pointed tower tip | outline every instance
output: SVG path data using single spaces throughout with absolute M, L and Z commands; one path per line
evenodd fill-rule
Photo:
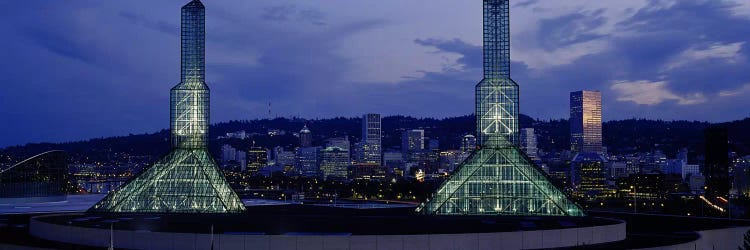
M 200 0 L 193 0 L 183 6 L 183 8 L 190 7 L 199 7 L 203 8 L 204 6 Z

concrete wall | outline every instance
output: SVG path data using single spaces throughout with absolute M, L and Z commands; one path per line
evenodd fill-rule
M 626 224 L 622 223 L 604 226 L 550 230 L 463 234 L 400 235 L 344 236 L 336 236 L 324 235 L 316 236 L 268 235 L 228 235 L 220 234 L 214 235 L 214 249 L 290 249 L 299 250 L 330 249 L 334 250 L 339 249 L 353 250 L 358 249 L 386 250 L 409 249 L 439 250 L 447 249 L 520 249 L 552 248 L 596 244 L 624 240 L 626 236 Z M 114 243 L 116 248 L 141 249 L 210 249 L 210 234 L 169 233 L 140 231 L 128 231 L 114 230 Z M 105 228 L 87 228 L 64 225 L 49 224 L 32 218 L 30 225 L 30 231 L 33 236 L 49 240 L 88 246 L 106 247 L 109 243 L 110 231 Z
M 695 249 L 738 249 L 743 243 L 743 236 L 750 228 L 750 227 L 738 227 L 734 228 L 700 231 L 699 232 L 700 237 L 698 240 L 691 242 L 677 245 L 643 249 L 646 250 L 672 250 Z

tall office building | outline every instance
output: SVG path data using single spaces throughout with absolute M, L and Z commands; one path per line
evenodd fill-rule
M 426 214 L 449 215 L 506 215 L 561 216 L 584 216 L 581 208 L 568 199 L 566 195 L 554 186 L 540 168 L 528 160 L 518 146 L 518 85 L 510 78 L 510 49 L 509 0 L 483 0 L 484 44 L 483 42 L 484 78 L 475 88 L 476 97 L 475 108 L 478 143 L 478 149 L 456 169 L 428 200 L 417 208 L 417 212 Z
M 349 159 L 349 152 L 339 147 L 331 146 L 321 150 L 321 156 L 320 171 L 324 179 L 344 179 L 347 177 L 348 169 L 351 163 Z
M 329 138 L 326 143 L 326 147 L 338 147 L 348 152 L 352 151 L 351 150 L 351 144 L 348 138 L 348 135 L 343 137 Z
M 602 133 L 602 112 L 601 93 L 597 91 L 584 91 L 570 92 L 570 122 L 571 150 L 575 152 L 591 152 L 603 154 Z
M 252 174 L 258 173 L 262 168 L 266 167 L 268 160 L 268 151 L 264 148 L 254 147 L 247 151 L 247 167 L 246 171 Z
M 728 129 L 724 127 L 712 127 L 705 130 L 705 149 L 706 153 L 705 158 L 705 162 L 703 170 L 703 176 L 705 176 L 705 187 L 706 196 L 710 198 L 723 197 L 728 198 L 730 188 L 729 167 L 730 163 L 729 156 Z
M 603 198 L 611 195 L 611 191 L 608 187 L 607 180 L 608 175 L 604 166 L 609 162 L 601 155 L 593 152 L 588 152 L 584 153 L 578 153 L 571 162 L 571 171 L 570 175 L 571 179 L 571 183 L 577 196 L 589 199 L 598 198 Z
M 364 114 L 362 120 L 362 140 L 358 145 L 358 163 L 378 164 L 379 166 L 382 162 L 382 146 L 381 119 L 380 114 Z
M 362 120 L 362 140 L 365 141 L 380 144 L 382 139 L 381 126 L 381 118 L 380 114 L 364 114 Z
M 425 139 L 424 134 L 424 130 L 418 129 L 408 130 L 402 132 L 402 142 L 401 146 L 403 155 L 407 155 L 411 152 L 423 150 L 424 149 Z
M 311 147 L 312 145 L 312 134 L 311 132 L 306 125 L 300 130 L 299 134 L 300 142 L 301 147 Z
M 521 149 L 525 152 L 527 156 L 533 160 L 539 160 L 538 154 L 537 143 L 537 139 L 534 128 L 525 128 L 521 129 L 520 136 L 520 145 Z
M 318 147 L 307 147 L 297 149 L 295 160 L 295 170 L 301 175 L 309 177 L 317 177 L 320 173 L 320 156 L 319 158 L 320 148 Z
M 286 151 L 283 147 L 279 146 L 278 146 L 274 148 L 274 158 L 275 164 L 277 167 L 281 167 L 285 168 L 289 167 L 293 167 L 295 163 L 295 152 L 291 151 Z
M 237 195 L 231 188 L 208 151 L 209 101 L 209 89 L 205 82 L 205 8 L 199 0 L 193 0 L 181 8 L 181 82 L 170 90 L 170 116 L 172 151 L 133 179 L 110 194 L 91 208 L 89 212 L 168 213 L 232 213 L 245 211 L 244 205 Z

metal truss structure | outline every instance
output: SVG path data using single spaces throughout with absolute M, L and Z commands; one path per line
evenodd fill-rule
M 518 147 L 519 140 L 518 133 L 519 87 L 510 77 L 510 59 L 509 0 L 483 0 L 484 28 L 484 79 L 476 85 L 476 118 L 479 149 L 474 152 L 441 186 L 430 198 L 416 209 L 418 213 L 440 215 L 479 215 L 550 216 L 584 216 L 580 207 L 568 199 L 567 195 L 554 186 L 546 174 L 531 161 Z
M 129 182 L 121 186 L 91 208 L 89 212 L 165 213 L 231 213 L 245 211 L 244 205 L 237 195 L 231 188 L 208 151 L 209 105 L 210 91 L 205 82 L 205 8 L 199 0 L 193 0 L 182 7 L 181 46 L 181 82 L 170 91 L 170 116 L 172 152 L 145 170 Z

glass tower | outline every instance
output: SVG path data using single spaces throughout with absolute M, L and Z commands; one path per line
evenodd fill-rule
M 571 150 L 575 152 L 599 153 L 603 153 L 602 135 L 602 114 L 601 93 L 597 91 L 579 91 L 570 93 L 570 121 L 571 143 Z
M 123 185 L 92 207 L 88 212 L 125 213 L 227 213 L 242 212 L 245 208 L 243 203 L 229 185 L 207 149 L 209 118 L 209 89 L 205 82 L 205 8 L 199 0 L 194 0 L 182 7 L 181 38 L 181 82 L 170 90 L 170 116 L 172 151 L 133 179 Z
M 362 120 L 362 140 L 359 145 L 359 155 L 358 159 L 360 163 L 371 163 L 380 165 L 382 162 L 382 149 L 381 118 L 380 114 L 364 114 Z
M 483 0 L 483 33 L 484 79 L 476 85 L 476 115 L 478 147 L 467 160 L 462 163 L 428 200 L 417 207 L 417 212 L 435 215 L 520 215 L 543 216 L 584 216 L 583 210 L 579 206 L 569 200 L 567 196 L 551 183 L 548 177 L 519 148 L 518 120 L 519 100 L 518 86 L 510 77 L 510 51 L 509 0 Z

